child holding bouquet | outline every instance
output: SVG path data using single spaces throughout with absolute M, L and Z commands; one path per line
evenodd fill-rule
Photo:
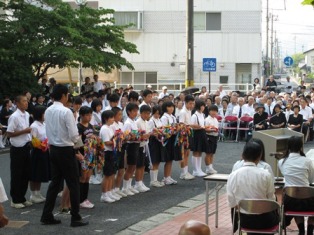
M 140 108 L 140 116 L 137 120 L 136 123 L 139 130 L 143 131 L 143 135 L 140 138 L 139 156 L 136 164 L 135 179 L 136 180 L 134 188 L 138 191 L 141 192 L 146 192 L 150 190 L 150 188 L 146 187 L 144 183 L 143 182 L 145 166 L 145 157 L 147 157 L 148 151 L 148 140 L 150 136 L 149 129 L 148 121 L 150 117 L 151 113 L 151 109 L 150 106 L 146 105 L 142 105 Z
M 126 171 L 124 175 L 123 186 L 122 192 L 127 195 L 131 196 L 140 192 L 135 189 L 135 188 L 131 186 L 132 181 L 132 177 L 135 171 L 137 162 L 138 161 L 139 151 L 140 144 L 138 140 L 135 139 L 135 135 L 133 133 L 138 131 L 138 128 L 135 120 L 137 116 L 138 112 L 139 109 L 137 104 L 133 103 L 128 103 L 126 107 L 126 112 L 128 116 L 128 117 L 124 124 L 123 130 L 124 134 L 125 132 L 129 132 L 129 134 L 128 134 L 130 138 L 127 142 L 126 150 L 127 156 L 127 166 Z
M 207 136 L 208 145 L 208 149 L 206 152 L 205 162 L 206 166 L 206 173 L 209 174 L 214 174 L 218 172 L 213 168 L 213 164 L 214 154 L 216 153 L 218 137 L 218 131 L 219 123 L 216 117 L 218 110 L 217 106 L 212 104 L 209 108 L 209 114 L 207 118 L 205 120 L 205 125 Z
M 91 156 L 87 154 L 85 154 L 84 149 L 84 147 L 80 147 L 79 151 L 84 157 L 84 161 L 81 161 L 81 166 L 79 167 L 80 171 L 80 207 L 82 208 L 89 209 L 94 208 L 94 204 L 89 201 L 88 199 L 89 185 L 89 181 L 92 174 L 93 170 L 95 167 L 95 157 L 97 156 Z M 80 121 L 77 125 L 78 131 L 83 143 L 85 143 L 88 139 L 97 138 L 93 135 L 94 131 L 93 127 L 90 123 L 90 122 L 92 118 L 93 109 L 87 106 L 84 106 L 80 108 L 79 113 L 80 117 Z
M 164 171 L 164 178 L 163 180 L 164 184 L 169 185 L 177 184 L 176 180 L 172 179 L 171 175 L 172 167 L 172 162 L 173 160 L 177 161 L 181 161 L 182 159 L 182 154 L 180 150 L 179 146 L 175 145 L 176 137 L 175 133 L 171 133 L 171 136 L 169 139 L 165 140 L 165 147 L 162 148 L 162 161 L 165 162 Z M 161 117 L 161 121 L 163 125 L 165 128 L 169 128 L 170 132 L 174 129 L 177 122 L 175 117 L 173 114 L 175 108 L 174 104 L 170 101 L 165 101 L 162 106 L 163 116 Z
M 123 133 L 122 131 L 123 127 L 123 123 L 121 122 L 122 118 L 122 109 L 118 107 L 114 107 L 110 110 L 112 110 L 114 114 L 114 123 L 110 126 L 115 134 L 115 135 L 120 135 L 121 140 L 117 140 L 115 141 L 120 141 L 120 143 L 115 143 L 115 148 L 116 148 L 114 152 L 116 154 L 115 158 L 116 162 L 115 161 L 115 166 L 117 169 L 117 174 L 115 179 L 114 188 L 114 192 L 120 196 L 123 197 L 127 197 L 127 195 L 123 193 L 120 189 L 120 188 L 125 171 L 125 167 L 124 165 L 125 157 L 124 159 L 125 153 L 125 149 L 126 145 L 123 141 Z M 117 136 L 115 137 L 118 138 Z
M 41 184 L 43 182 L 47 182 L 51 179 L 50 170 L 50 166 L 48 146 L 45 126 L 44 121 L 44 115 L 46 110 L 45 106 L 38 105 L 34 109 L 33 117 L 34 121 L 31 126 L 32 130 L 31 132 L 32 138 L 32 143 L 33 147 L 31 151 L 31 169 L 30 184 L 30 188 L 31 192 L 30 201 L 34 203 L 41 203 L 45 201 L 45 199 L 40 192 Z
M 162 134 L 157 132 L 161 132 L 162 124 L 160 117 L 162 111 L 160 106 L 154 106 L 152 109 L 152 116 L 150 120 L 149 121 L 150 132 L 154 133 L 150 136 L 149 142 L 150 160 L 152 165 L 152 169 L 150 171 L 150 186 L 157 187 L 163 187 L 165 184 L 157 179 L 158 175 L 159 163 L 160 165 L 161 159 L 162 146 L 161 139 L 160 139 Z
M 102 202 L 111 203 L 120 200 L 121 197 L 114 192 L 113 190 L 113 186 L 115 174 L 114 157 L 113 148 L 114 143 L 113 142 L 114 133 L 110 126 L 114 123 L 114 115 L 113 111 L 109 110 L 107 110 L 102 113 L 102 120 L 103 126 L 101 127 L 100 134 L 99 132 L 100 137 L 104 143 L 105 149 L 105 163 L 103 168 L 103 172 L 104 176 L 102 183 L 102 193 L 100 201 Z
M 191 124 L 194 125 L 194 140 L 193 147 L 192 145 L 191 149 L 193 153 L 192 161 L 194 169 L 193 171 L 193 175 L 199 177 L 203 177 L 207 174 L 203 172 L 201 168 L 202 157 L 202 153 L 208 152 L 207 151 L 208 147 L 207 134 L 206 136 L 205 125 L 205 116 L 203 112 L 204 112 L 206 105 L 204 101 L 200 100 L 196 100 L 195 105 L 195 113 L 192 115 L 191 120 Z M 197 126 L 199 127 L 195 128 Z

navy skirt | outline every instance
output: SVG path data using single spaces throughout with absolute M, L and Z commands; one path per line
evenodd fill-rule
M 152 164 L 159 163 L 161 162 L 162 148 L 163 148 L 161 142 L 158 141 L 155 136 L 151 136 L 149 140 L 149 145 L 148 143 L 150 154 L 150 159 Z
M 195 152 L 206 152 L 208 149 L 208 144 L 206 132 L 204 129 L 200 129 L 202 130 L 195 130 L 194 133 L 193 143 L 190 149 Z
M 175 161 L 181 161 L 182 159 L 182 146 L 175 145 L 176 139 L 176 135 L 173 135 L 167 140 L 167 144 L 163 147 L 162 146 L 162 151 L 161 158 L 162 162 Z
M 49 151 L 44 152 L 40 149 L 32 148 L 31 153 L 31 162 L 30 160 L 31 166 L 31 172 L 30 181 L 37 182 L 47 182 L 51 180 L 51 172 L 49 155 Z

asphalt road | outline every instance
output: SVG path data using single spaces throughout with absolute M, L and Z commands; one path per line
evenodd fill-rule
M 203 180 L 200 178 L 190 181 L 183 181 L 179 179 L 180 170 L 178 164 L 174 162 L 172 175 L 174 179 L 178 179 L 178 184 L 174 186 L 166 186 L 160 189 L 152 188 L 149 192 L 126 198 L 111 204 L 105 204 L 100 202 L 100 195 L 101 190 L 99 185 L 91 185 L 90 188 L 89 198 L 91 202 L 95 203 L 95 208 L 91 210 L 81 210 L 81 215 L 90 221 L 91 225 L 79 228 L 70 228 L 70 215 L 56 215 L 56 217 L 62 220 L 62 225 L 44 226 L 40 224 L 40 220 L 43 204 L 39 204 L 20 210 L 11 208 L 9 202 L 5 202 L 4 205 L 7 216 L 12 220 L 17 221 L 29 221 L 28 224 L 19 229 L 15 228 L 8 228 L 0 229 L 0 235 L 14 235 L 18 234 L 29 235 L 53 235 L 58 234 L 62 235 L 73 234 L 107 234 L 109 235 L 114 234 L 128 227 L 133 224 L 157 214 L 186 200 L 197 195 L 204 193 L 205 187 Z M 219 143 L 214 165 L 215 169 L 220 173 L 230 173 L 233 163 L 239 159 L 244 145 L 244 143 L 227 143 Z M 9 172 L 9 154 L 2 154 L 0 157 L 0 175 L 3 181 L 8 195 L 9 193 L 9 183 L 10 179 Z M 144 181 L 146 185 L 149 185 L 149 175 L 146 173 Z M 57 198 L 55 213 L 57 213 L 60 203 L 60 198 Z M 312 142 L 311 144 L 306 144 L 306 151 L 314 146 Z M 41 191 L 45 193 L 48 185 L 44 184 Z M 162 177 L 163 171 L 159 171 L 159 179 Z M 28 191 L 27 197 L 30 196 Z

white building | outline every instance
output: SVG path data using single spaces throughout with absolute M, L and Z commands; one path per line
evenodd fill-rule
M 313 73 L 314 71 L 314 47 L 313 49 L 309 49 L 311 50 L 306 51 L 303 53 L 305 56 L 305 63 L 307 68 L 310 68 L 310 71 L 308 71 Z
M 194 40 L 194 73 L 195 83 L 208 83 L 208 73 L 202 72 L 202 59 L 208 57 L 217 58 L 217 72 L 211 73 L 212 83 L 251 83 L 254 78 L 261 76 L 261 21 L 262 7 L 261 0 L 194 0 L 194 23 L 195 27 Z M 186 0 L 100 0 L 99 7 L 114 9 L 116 11 L 115 15 L 116 23 L 121 24 L 134 23 L 133 27 L 125 31 L 126 40 L 135 43 L 138 48 L 139 54 L 125 55 L 128 60 L 134 65 L 135 70 L 122 69 L 119 80 L 122 84 L 135 83 L 166 83 L 170 86 L 175 83 L 180 82 L 184 83 L 185 75 L 186 45 Z

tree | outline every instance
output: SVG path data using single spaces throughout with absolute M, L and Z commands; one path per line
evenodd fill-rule
M 126 26 L 116 26 L 112 17 L 114 11 L 109 9 L 93 9 L 83 5 L 78 9 L 74 9 L 67 3 L 60 0 L 9 0 L 5 3 L 0 1 L 0 7 L 9 13 L 0 14 L 0 71 L 5 70 L 3 63 L 8 61 L 13 62 L 17 66 L 21 66 L 28 69 L 26 69 L 24 76 L 30 76 L 29 70 L 30 68 L 34 75 L 34 80 L 37 80 L 44 76 L 48 69 L 57 67 L 62 68 L 68 66 L 75 67 L 79 67 L 80 63 L 86 68 L 89 67 L 96 71 L 110 72 L 114 68 L 120 68 L 125 65 L 128 69 L 133 69 L 133 65 L 123 57 L 123 53 L 138 53 L 134 44 L 125 41 L 124 36 L 124 30 Z M 14 71 L 11 71 L 12 75 L 8 77 L 15 77 Z M 10 75 L 10 70 L 5 72 Z
M 302 4 L 307 5 L 312 5 L 314 8 L 314 0 L 304 0 L 302 3 Z

